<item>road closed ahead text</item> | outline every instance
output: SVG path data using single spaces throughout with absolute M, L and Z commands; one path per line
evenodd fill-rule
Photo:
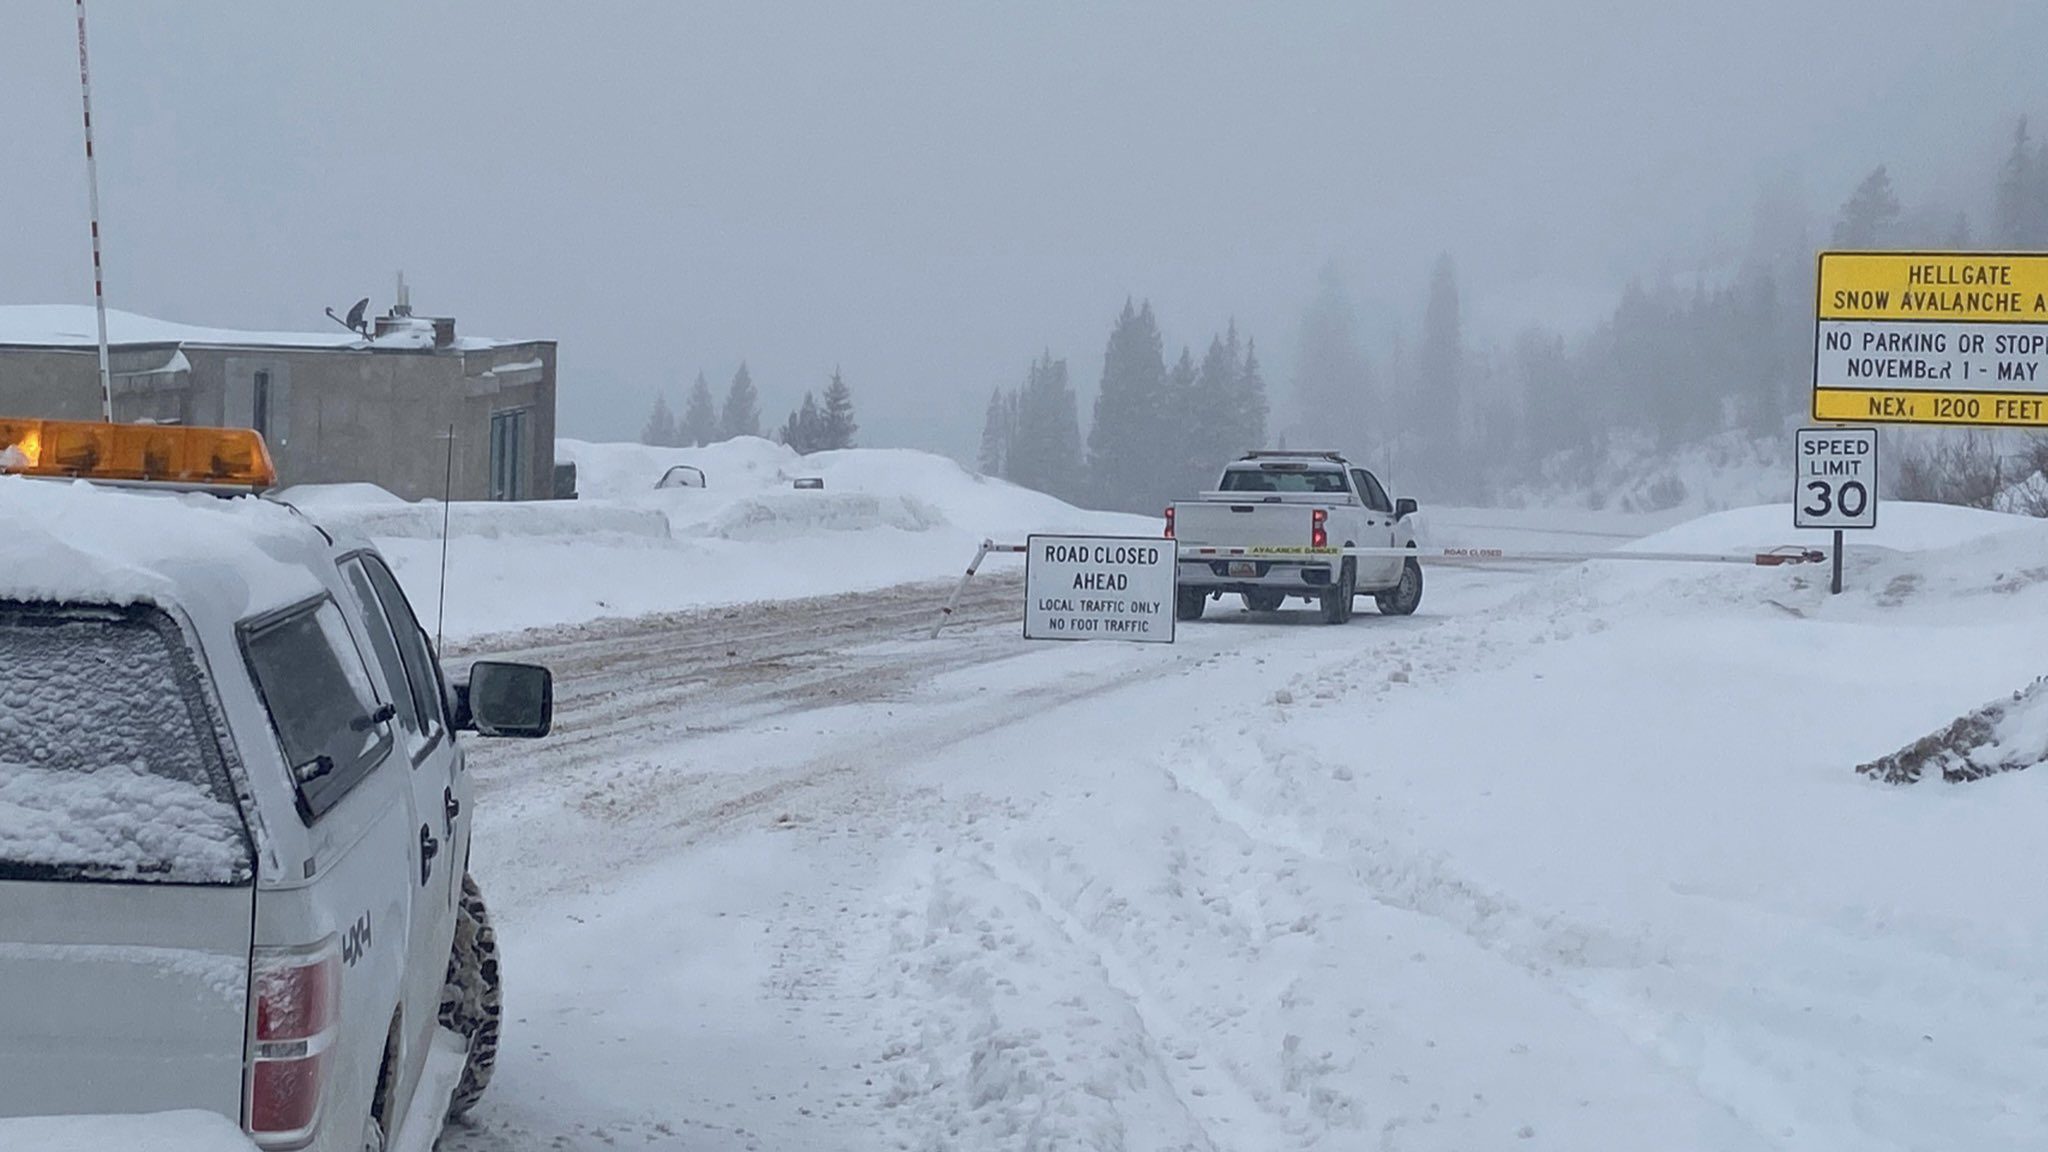
M 1109 639 L 1170 643 L 1173 636 L 1173 602 L 1176 555 L 1170 544 L 1142 539 L 1037 536 L 1029 541 L 1027 556 L 1026 637 L 1034 639 Z

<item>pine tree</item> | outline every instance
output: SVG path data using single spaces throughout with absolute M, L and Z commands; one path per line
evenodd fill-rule
M 1438 480 L 1449 491 L 1464 479 L 1462 378 L 1464 373 L 1464 353 L 1459 295 L 1454 264 L 1448 254 L 1441 256 L 1433 272 L 1424 319 L 1423 341 L 1418 356 L 1411 428 L 1425 455 L 1419 471 Z
M 1237 419 L 1238 396 L 1242 367 L 1238 338 L 1233 321 L 1226 335 L 1214 336 L 1200 364 L 1192 391 L 1189 467 L 1205 473 L 1218 470 L 1224 462 L 1263 445 L 1241 443 L 1239 438 L 1244 432 Z
M 703 373 L 699 371 L 691 389 L 679 430 L 679 439 L 684 446 L 701 447 L 718 440 L 719 418 L 711 391 Z
M 1176 363 L 1168 372 L 1165 380 L 1159 456 L 1167 498 L 1162 504 L 1192 495 L 1211 487 L 1218 474 L 1216 462 L 1205 458 L 1197 393 L 1200 372 L 1188 347 L 1184 346 Z
M 1901 211 L 1885 166 L 1881 165 L 1861 182 L 1849 201 L 1844 204 L 1833 234 L 1833 246 L 1838 249 L 1863 250 L 1882 248 L 1893 242 Z
M 1149 302 L 1137 309 L 1128 298 L 1109 338 L 1088 441 L 1088 476 L 1094 506 L 1131 511 L 1154 511 L 1163 506 L 1164 491 L 1158 457 L 1166 373 L 1159 330 Z
M 992 393 L 985 420 L 978 461 L 979 471 L 985 476 L 1000 478 L 1007 477 L 1008 451 L 1010 437 L 1012 403 L 1004 389 L 997 387 Z
M 1356 337 L 1353 307 L 1334 261 L 1323 268 L 1315 297 L 1302 318 L 1292 384 L 1293 427 L 1305 445 L 1350 451 L 1363 451 L 1368 433 L 1367 416 L 1374 408 L 1367 366 Z
M 2036 171 L 2036 156 L 2031 146 L 2028 120 L 2022 116 L 2015 129 L 2012 150 L 2001 169 L 1995 190 L 1993 240 L 1997 246 L 2007 249 L 2022 249 L 2033 243 Z
M 844 382 L 840 371 L 836 366 L 825 393 L 820 425 L 819 444 L 820 450 L 836 450 L 854 447 L 854 438 L 858 431 L 850 388 Z
M 666 401 L 665 392 L 658 392 L 653 409 L 644 426 L 640 436 L 640 443 L 655 446 L 674 446 L 678 441 L 678 430 L 674 416 Z
M 807 391 L 798 408 L 792 411 L 777 435 L 779 441 L 804 456 L 826 449 L 824 417 L 814 395 Z
M 724 402 L 719 421 L 720 438 L 727 440 L 743 436 L 761 436 L 759 399 L 746 364 L 742 362 L 734 376 Z
M 1014 440 L 1010 452 L 1010 479 L 1022 486 L 1070 500 L 1079 499 L 1083 482 L 1081 450 L 1076 397 L 1070 383 L 1066 361 L 1053 359 L 1048 351 L 1033 364 L 1018 398 Z
M 1269 404 L 1266 387 L 1256 354 L 1255 340 L 1248 338 L 1235 392 L 1235 406 L 1232 414 L 1240 440 L 1251 449 L 1267 447 Z

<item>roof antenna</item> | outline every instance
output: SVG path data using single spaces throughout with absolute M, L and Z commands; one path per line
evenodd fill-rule
M 441 650 L 445 616 L 445 599 L 449 546 L 449 514 L 452 495 L 453 450 L 455 436 L 455 425 L 451 423 L 446 433 L 447 447 L 446 477 L 444 483 L 443 511 L 444 515 L 439 580 L 435 645 L 437 657 Z

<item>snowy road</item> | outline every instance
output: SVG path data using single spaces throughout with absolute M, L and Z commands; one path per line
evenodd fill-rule
M 2040 782 L 2017 777 L 1921 810 L 1844 769 L 2028 678 L 2048 625 L 2015 626 L 1930 592 L 1928 573 L 1892 573 L 1832 605 L 1796 573 L 1686 570 L 1434 573 L 1423 615 L 1333 627 L 1221 609 L 1170 647 L 1023 644 L 1014 576 L 979 586 L 958 632 L 922 639 L 942 590 L 931 586 L 582 627 L 470 645 L 547 659 L 560 677 L 559 737 L 533 745 L 478 747 L 477 872 L 499 916 L 508 972 L 506 1047 L 493 1095 L 444 1148 L 855 1149 L 2028 1148 L 2048 1129 L 2042 902 L 1997 902 L 1948 881 L 2025 871 L 2045 805 Z M 1929 836 L 1948 846 L 1936 861 L 1897 848 Z M 1798 658 L 1817 651 L 1835 673 L 1802 677 Z M 1558 539 L 1556 527 L 1521 522 L 1523 540 Z M 2029 584 L 1995 606 L 2034 605 Z

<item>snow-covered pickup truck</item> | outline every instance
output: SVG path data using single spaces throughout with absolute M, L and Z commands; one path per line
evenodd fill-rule
M 493 1070 L 499 1028 L 498 954 L 484 904 L 468 872 L 473 791 L 457 732 L 534 737 L 551 727 L 552 679 L 543 667 L 481 662 L 453 689 L 389 567 L 371 546 L 334 538 L 292 508 L 250 494 L 275 482 L 266 448 L 252 431 L 0 419 L 0 474 L 0 503 L 0 1117 L 213 1112 L 264 1149 L 431 1149 L 446 1116 L 473 1105 Z
M 1348 622 L 1357 595 L 1372 594 L 1382 614 L 1409 615 L 1419 606 L 1423 588 L 1422 568 L 1414 555 L 1339 557 L 1329 551 L 1338 548 L 1415 549 L 1414 500 L 1391 500 L 1377 478 L 1333 452 L 1260 451 L 1228 464 L 1215 490 L 1168 508 L 1166 532 L 1183 550 L 1178 569 L 1177 615 L 1182 621 L 1200 618 L 1208 599 L 1239 593 L 1247 610 L 1275 611 L 1291 596 L 1318 603 L 1326 623 Z M 1189 549 L 1200 547 L 1258 549 L 1255 556 L 1190 556 Z

